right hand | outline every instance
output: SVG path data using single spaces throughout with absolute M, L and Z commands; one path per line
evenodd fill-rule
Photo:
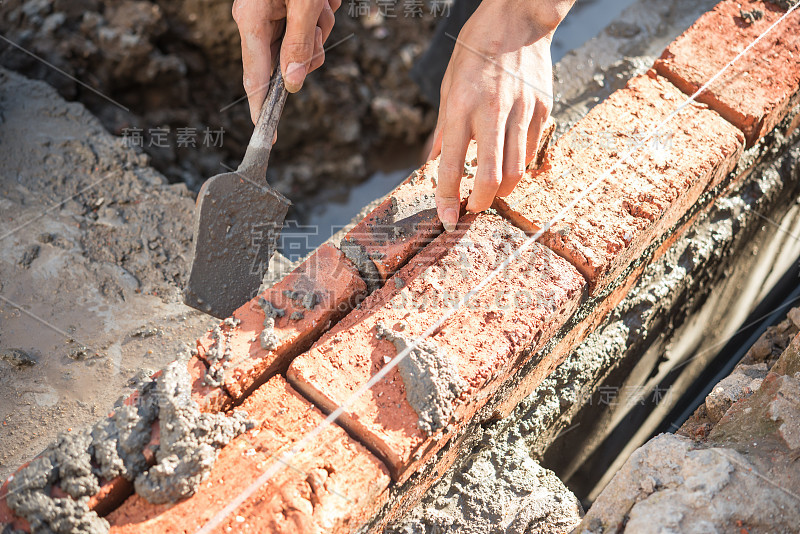
M 233 17 L 238 26 L 242 42 L 243 82 L 248 98 L 252 122 L 256 122 L 265 99 L 273 66 L 273 59 L 280 54 L 280 63 L 286 89 L 290 92 L 297 92 L 302 86 L 306 76 L 324 63 L 323 45 L 329 36 L 335 21 L 334 12 L 341 6 L 341 0 L 235 0 L 232 9 Z M 283 35 L 284 24 L 286 31 Z

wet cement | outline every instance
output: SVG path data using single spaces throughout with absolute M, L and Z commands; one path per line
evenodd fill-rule
M 27 466 L 17 471 L 9 481 L 7 503 L 11 510 L 29 522 L 33 532 L 71 533 L 76 532 L 102 533 L 108 531 L 108 523 L 88 508 L 88 498 L 100 491 L 100 481 L 120 476 L 133 481 L 136 492 L 149 501 L 158 504 L 174 502 L 192 495 L 202 481 L 207 478 L 216 459 L 216 452 L 235 437 L 253 426 L 244 412 L 235 411 L 232 415 L 201 413 L 197 405 L 191 398 L 191 380 L 184 358 L 170 364 L 158 379 L 140 384 L 135 403 L 127 405 L 118 400 L 114 414 L 98 422 L 91 428 L 60 434 L 50 446 Z M 155 451 L 156 464 L 149 468 L 144 452 L 151 438 L 153 424 L 157 419 L 160 429 L 160 442 Z M 58 498 L 50 496 L 51 488 L 56 485 L 72 498 Z
M 275 320 L 285 316 L 285 309 L 277 308 L 269 301 L 263 297 L 259 297 L 258 303 L 264 312 L 265 316 L 263 324 L 263 329 L 259 336 L 260 343 L 262 348 L 268 351 L 275 350 L 279 344 L 279 340 L 274 330 L 275 324 Z
M 232 350 L 230 344 L 230 331 L 238 326 L 240 321 L 230 317 L 224 320 L 221 325 L 215 326 L 212 330 L 212 343 L 206 354 L 206 360 L 208 364 L 204 379 L 205 384 L 212 387 L 218 387 L 222 385 L 224 381 L 224 373 L 225 369 L 229 368 L 232 357 Z
M 229 416 L 222 414 L 201 413 L 197 405 L 191 398 L 191 380 L 185 361 L 177 361 L 166 368 L 156 383 L 155 394 L 158 404 L 160 432 L 160 444 L 156 454 L 156 464 L 136 477 L 134 485 L 137 494 L 155 504 L 174 502 L 193 495 L 200 483 L 208 477 L 216 459 L 216 451 L 253 426 L 245 412 L 235 411 Z
M 185 283 L 194 202 L 184 185 L 171 185 L 147 165 L 147 160 L 107 133 L 80 104 L 66 102 L 49 86 L 0 69 L 0 214 L 0 388 L 0 479 L 46 448 L 60 430 L 90 426 L 96 418 L 111 412 L 115 398 L 129 389 L 129 378 L 144 369 L 159 369 L 173 359 L 187 340 L 199 338 L 214 320 L 181 304 L 180 287 Z
M 427 339 L 422 341 L 414 348 L 398 363 L 397 368 L 405 386 L 406 398 L 419 417 L 417 426 L 429 436 L 446 427 L 451 421 L 456 403 L 467 385 L 452 362 L 448 354 L 439 348 L 433 340 Z M 392 342 L 398 354 L 413 345 L 414 339 L 379 322 L 376 325 L 376 338 Z

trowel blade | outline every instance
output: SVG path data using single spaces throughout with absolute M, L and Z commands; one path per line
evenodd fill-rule
M 198 195 L 194 221 L 194 236 L 191 271 L 184 297 L 185 304 L 221 319 L 231 316 L 233 311 L 256 295 L 276 246 L 290 202 L 263 181 L 259 185 L 236 171 L 215 176 L 206 181 Z

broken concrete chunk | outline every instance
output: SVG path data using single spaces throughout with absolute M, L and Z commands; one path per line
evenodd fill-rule
M 767 366 L 764 362 L 753 365 L 740 365 L 735 368 L 732 374 L 723 379 L 714 387 L 705 400 L 706 410 L 711 421 L 715 423 L 719 421 L 731 405 L 741 399 L 750 395 L 758 389 L 767 373 Z

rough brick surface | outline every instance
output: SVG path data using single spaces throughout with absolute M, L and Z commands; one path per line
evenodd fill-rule
M 687 106 L 648 142 L 623 163 L 617 164 L 625 154 L 685 101 L 685 95 L 653 71 L 630 80 L 625 88 L 614 93 L 559 139 L 549 152 L 541 169 L 528 174 L 510 196 L 496 199 L 495 205 L 500 212 L 529 233 L 536 232 L 567 206 L 590 184 L 606 173 L 608 177 L 539 238 L 541 242 L 572 262 L 589 279 L 594 295 L 606 287 L 658 237 L 669 231 L 705 189 L 721 181 L 737 162 L 743 147 L 743 133 L 702 104 Z
M 384 458 L 395 479 L 403 481 L 450 437 L 452 426 L 465 424 L 521 361 L 528 348 L 539 348 L 573 313 L 584 293 L 585 281 L 568 262 L 536 243 L 430 338 L 442 367 L 422 377 L 433 375 L 436 385 L 451 385 L 463 379 L 464 387 L 459 398 L 445 402 L 444 421 L 428 435 L 407 395 L 411 390 L 426 391 L 431 384 L 417 378 L 406 384 L 397 367 L 351 405 L 340 420 L 345 427 Z M 455 232 L 439 236 L 391 279 L 315 344 L 311 350 L 295 359 L 286 375 L 296 387 L 328 412 L 343 403 L 399 352 L 397 344 L 377 337 L 381 324 L 396 336 L 414 339 L 451 308 L 526 239 L 523 233 L 495 215 L 466 215 Z M 447 371 L 454 371 L 460 378 L 448 378 Z
M 444 230 L 435 210 L 435 189 L 437 184 L 439 159 L 435 158 L 421 167 L 395 189 L 389 196 L 358 224 L 346 234 L 341 244 L 342 250 L 357 264 L 371 291 L 381 286 L 418 251 L 428 244 Z M 462 183 L 462 198 L 466 199 L 471 191 L 477 162 L 477 145 L 472 141 L 467 152 L 464 179 Z M 532 163 L 533 167 L 540 166 L 556 125 L 551 117 L 545 126 L 537 155 Z
M 211 366 L 225 365 L 223 386 L 236 403 L 276 373 L 284 371 L 293 357 L 309 347 L 323 332 L 361 301 L 366 293 L 366 287 L 352 263 L 335 246 L 324 244 L 302 264 L 277 284 L 235 311 L 232 317 L 240 322 L 236 327 L 221 325 L 225 338 L 222 342 L 227 344 L 231 352 L 231 361 L 210 362 L 208 356 L 209 348 L 215 343 L 211 332 L 198 342 L 199 355 Z M 273 308 L 280 310 L 283 316 L 274 318 L 274 348 L 267 350 L 262 344 L 260 336 L 264 328 L 265 312 L 258 302 L 262 298 L 269 302 Z
M 224 520 L 215 532 L 352 532 L 368 519 L 381 504 L 390 480 L 384 465 L 337 426 L 331 426 L 303 451 Z M 235 439 L 221 451 L 209 478 L 201 486 L 195 495 L 174 505 L 153 505 L 138 496 L 133 496 L 107 518 L 112 525 L 111 533 L 195 533 L 264 472 L 278 457 L 323 420 L 322 414 L 292 389 L 283 378 L 277 375 L 255 391 L 242 406 L 252 418 L 260 422 L 254 429 Z
M 418 251 L 444 231 L 438 218 L 435 206 L 435 192 L 438 176 L 438 158 L 428 162 L 409 176 L 379 205 L 345 235 L 340 245 L 342 250 L 358 267 L 370 290 L 373 291 L 382 285 Z M 469 192 L 470 180 L 462 182 L 462 195 L 465 199 Z M 474 157 L 476 151 L 473 143 L 467 158 Z
M 698 96 L 698 101 L 706 103 L 746 134 L 749 146 L 775 127 L 797 101 L 800 81 L 800 9 L 778 25 L 741 58 L 729 68 L 705 91 Z M 784 14 L 785 10 L 769 2 L 749 0 L 725 0 L 701 17 L 681 36 L 670 44 L 655 65 L 656 70 L 688 94 L 693 94 Z M 760 19 L 747 22 L 742 13 L 753 13 L 756 9 L 764 15 Z

